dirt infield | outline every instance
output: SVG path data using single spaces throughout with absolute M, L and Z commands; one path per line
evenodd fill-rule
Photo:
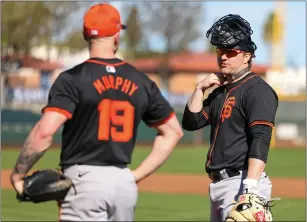
M 150 176 L 143 181 L 138 184 L 139 191 L 153 192 L 160 193 L 175 193 L 196 194 L 200 194 L 204 195 L 208 194 L 208 186 L 210 181 L 206 175 L 193 175 L 181 174 L 177 175 L 169 174 L 162 174 L 158 173 Z M 273 185 L 273 190 L 272 197 L 293 198 L 306 198 L 306 180 L 303 178 L 271 178 Z M 9 178 L 10 170 L 1 170 L 1 185 L 2 189 L 12 189 Z

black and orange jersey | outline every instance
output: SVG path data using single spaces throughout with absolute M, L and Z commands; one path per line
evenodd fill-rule
M 261 124 L 273 127 L 275 123 L 275 117 L 278 105 L 278 97 L 274 90 L 260 77 L 252 72 L 236 82 L 219 87 L 215 89 L 209 94 L 208 98 L 204 100 L 203 105 L 202 114 L 193 127 L 188 130 L 195 130 L 208 125 L 211 125 L 210 142 L 210 147 L 207 155 L 206 170 L 209 173 L 213 171 L 219 171 L 226 168 L 243 169 L 247 168 L 248 153 L 251 143 L 250 138 L 248 138 L 248 128 L 258 124 Z M 187 119 L 189 114 L 187 106 L 183 118 Z
M 43 108 L 42 112 L 51 111 L 55 111 L 60 112 L 68 117 L 62 132 L 62 148 L 60 165 L 64 167 L 76 164 L 97 165 L 126 165 L 130 163 L 137 135 L 138 126 L 141 120 L 145 122 L 148 126 L 156 126 L 163 123 L 170 118 L 174 114 L 173 109 L 161 94 L 156 84 L 144 74 L 140 72 L 133 66 L 119 59 L 108 59 L 92 58 L 60 74 L 53 84 L 50 90 L 47 106 Z

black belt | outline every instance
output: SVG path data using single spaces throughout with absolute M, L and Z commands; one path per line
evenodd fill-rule
M 217 182 L 222 180 L 225 179 L 240 175 L 240 171 L 239 170 L 231 169 L 223 169 L 225 170 L 218 171 L 214 171 L 209 173 L 209 177 L 213 182 Z

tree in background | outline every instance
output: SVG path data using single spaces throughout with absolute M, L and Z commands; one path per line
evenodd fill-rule
M 211 44 L 210 43 L 210 39 L 205 40 L 207 41 L 207 45 L 206 43 L 207 46 L 206 51 L 210 53 L 214 53 L 215 55 L 216 51 L 216 46 L 215 46 Z
M 1 25 L 1 30 L 2 48 L 7 49 L 11 48 L 16 54 L 23 52 L 27 55 L 35 41 L 43 36 L 45 30 L 45 26 L 48 20 L 49 12 L 42 2 L 33 3 L 35 2 L 28 3 L 24 2 L 2 2 Z
M 70 51 L 75 51 L 76 39 L 80 38 L 80 35 L 83 39 L 82 33 L 75 33 L 80 32 L 80 28 L 78 26 L 77 28 L 73 26 L 72 21 L 76 21 L 76 19 L 71 18 L 81 10 L 82 10 L 86 7 L 88 7 L 90 3 L 82 2 L 62 2 L 55 4 L 55 2 L 47 2 L 46 5 L 52 13 L 49 21 L 47 31 L 45 37 L 39 44 L 45 44 L 49 47 L 53 46 L 57 48 L 61 51 L 62 48 L 68 48 L 72 47 Z M 86 45 L 82 42 L 80 41 L 83 46 Z M 83 26 L 78 24 L 81 28 Z M 58 36 L 65 36 L 61 38 Z M 82 48 L 81 45 L 78 49 Z
M 127 20 L 125 24 L 126 24 L 128 28 L 129 29 L 125 30 L 125 35 L 124 39 L 126 43 L 126 58 L 129 59 L 135 59 L 137 51 L 138 51 L 138 46 L 140 45 L 142 37 L 142 31 L 141 22 L 139 16 L 138 9 L 134 3 L 132 6 L 128 8 L 129 12 Z
M 269 55 L 271 55 L 271 48 L 273 39 L 272 34 L 273 36 L 273 26 L 274 12 L 270 12 L 272 13 L 269 13 L 268 17 L 264 25 L 263 30 L 263 39 L 267 46 L 268 52 Z M 271 60 L 271 56 L 269 56 L 269 57 Z
M 204 37 L 206 38 L 207 48 L 206 46 L 206 51 L 210 53 L 214 53 L 215 55 L 216 51 L 216 46 L 215 46 L 211 44 L 210 43 L 210 38 Z M 212 25 L 220 19 L 219 17 L 215 17 L 214 21 L 213 21 Z
M 263 30 L 263 38 L 264 42 L 267 44 L 268 50 L 268 54 L 271 56 L 268 58 L 272 59 L 272 45 L 278 43 L 281 39 L 281 33 L 282 25 L 279 23 L 277 13 L 273 11 L 269 14 L 267 19 L 264 25 Z
M 11 48 L 15 54 L 23 54 L 28 55 L 32 47 L 45 44 L 49 47 L 56 44 L 59 40 L 56 38 L 62 34 L 66 35 L 75 30 L 71 30 L 72 25 L 70 23 L 69 17 L 89 4 L 90 3 L 78 2 L 47 2 L 44 1 L 40 2 L 2 2 L 1 19 L 1 41 L 2 39 L 1 49 L 4 54 Z
M 172 53 L 187 50 L 192 42 L 199 38 L 200 34 L 198 22 L 202 21 L 201 17 L 203 6 L 203 2 L 144 2 L 139 5 L 142 10 L 140 12 L 144 14 L 143 27 L 148 35 L 156 34 L 164 40 L 165 45 L 163 53 L 163 58 L 161 64 L 160 72 L 161 76 L 164 81 L 161 87 L 165 90 L 168 90 L 169 86 L 168 81 L 172 74 L 171 70 L 169 68 L 170 57 Z
M 67 35 L 67 36 L 64 40 L 60 41 L 58 41 L 55 45 L 60 51 L 61 52 L 65 50 L 66 50 L 71 53 L 75 53 L 80 51 L 88 47 L 88 45 L 84 38 L 83 33 L 81 29 L 77 29 Z
M 200 35 L 198 23 L 202 11 L 202 7 L 203 3 L 201 2 L 144 2 L 142 6 L 142 13 L 146 14 L 147 18 L 145 18 L 143 22 L 144 26 L 150 34 L 155 33 L 161 36 L 164 40 L 166 46 L 165 51 L 166 53 L 173 52 L 177 52 L 181 51 L 186 50 L 193 41 L 198 39 Z

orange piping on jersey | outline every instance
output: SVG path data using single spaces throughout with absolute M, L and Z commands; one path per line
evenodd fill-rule
M 168 117 L 160 122 L 156 123 L 150 125 L 150 127 L 157 127 L 165 123 L 171 118 L 175 115 L 175 112 L 172 112 Z
M 266 121 L 255 121 L 251 123 L 251 125 L 250 123 L 248 127 L 251 127 L 257 125 L 266 125 L 271 127 L 272 128 L 275 126 L 271 123 Z
M 123 62 L 125 61 L 119 63 L 111 64 L 105 62 L 94 60 L 86 60 L 88 61 L 84 61 L 86 62 L 99 64 L 109 66 L 107 65 L 111 66 L 115 66 L 113 67 L 118 66 L 125 64 L 127 62 Z
M 56 112 L 60 113 L 64 115 L 69 119 L 73 118 L 72 117 L 72 114 L 68 111 L 67 110 L 55 107 L 46 107 L 48 108 L 44 108 L 43 112 L 53 111 Z
M 221 120 L 224 107 L 227 100 L 231 92 L 239 87 L 244 83 L 254 77 L 256 77 L 256 75 L 252 75 L 254 76 L 251 76 L 245 80 L 243 81 L 237 86 L 230 90 L 226 96 L 225 101 L 224 99 L 224 104 L 223 104 L 220 116 L 220 120 Z M 209 159 L 206 165 L 206 167 L 210 164 L 212 155 L 212 151 L 213 151 L 217 136 L 219 127 L 220 126 L 220 122 L 219 122 L 216 128 L 215 135 L 211 150 L 210 149 Z
M 208 121 L 210 123 L 209 117 L 207 113 L 203 110 L 202 113 L 204 116 Z

